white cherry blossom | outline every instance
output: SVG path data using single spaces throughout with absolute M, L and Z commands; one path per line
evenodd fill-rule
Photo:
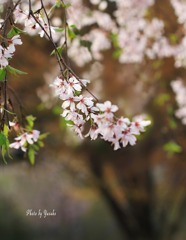
M 178 107 L 178 108 L 175 113 L 176 116 L 181 120 L 184 125 L 186 125 L 186 94 L 186 86 L 184 84 L 182 79 L 180 78 L 177 79 L 171 82 L 171 86 L 176 96 L 176 100 Z
M 97 10 L 92 10 L 91 15 L 89 8 L 83 5 L 83 0 L 71 0 L 72 6 L 66 10 L 69 17 L 68 24 L 68 28 L 75 24 L 80 28 L 95 24 L 96 26 L 82 36 L 78 36 L 74 39 L 68 42 L 68 54 L 78 66 L 83 66 L 93 60 L 102 60 L 104 56 L 103 51 L 111 49 L 112 45 L 110 39 L 110 35 L 114 34 L 118 39 L 118 48 L 122 51 L 118 59 L 122 63 L 141 62 L 146 57 L 153 59 L 156 57 L 167 57 L 174 56 L 182 49 L 184 44 L 180 48 L 170 46 L 167 38 L 163 38 L 164 30 L 164 26 L 163 21 L 155 18 L 148 20 L 145 15 L 148 8 L 154 4 L 154 0 L 144 0 L 140 1 L 134 0 L 124 0 L 126 1 L 115 0 L 116 6 L 116 10 L 113 18 L 106 12 L 107 2 L 98 0 L 91 0 L 91 3 L 97 5 Z M 84 90 L 87 90 L 88 80 L 80 79 L 68 69 L 66 73 L 56 77 L 54 81 L 51 85 L 56 95 L 61 101 L 61 105 L 63 112 L 61 116 L 65 118 L 72 130 L 78 134 L 81 138 L 89 136 L 92 140 L 100 138 L 111 143 L 115 150 L 125 147 L 129 144 L 133 146 L 136 142 L 136 136 L 143 132 L 150 122 L 138 117 L 131 121 L 127 118 L 123 117 L 117 118 L 114 113 L 118 110 L 118 106 L 113 104 L 109 101 L 101 102 L 89 95 L 84 95 Z M 58 29 L 49 25 L 45 15 L 40 9 L 40 2 L 36 1 L 32 1 L 32 8 L 35 18 L 29 13 L 28 1 L 22 1 L 16 8 L 14 12 L 15 23 L 22 24 L 25 32 L 31 35 L 37 34 L 41 37 L 46 37 L 51 34 L 55 44 L 63 45 L 66 40 L 64 31 L 54 31 Z M 7 48 L 0 46 L 0 69 L 7 66 L 15 51 L 15 45 L 20 45 L 22 42 L 19 35 L 9 39 Z M 37 129 L 32 131 L 26 132 L 14 139 L 17 141 L 12 143 L 10 147 L 26 149 L 26 145 L 33 144 L 39 140 L 40 133 Z M 87 122 L 90 128 L 84 137 L 84 126 Z M 82 45 L 82 40 L 86 42 L 90 42 L 89 48 Z M 46 0 L 44 4 L 56 4 L 55 0 L 50 1 Z M 60 24 L 63 24 L 60 19 Z M 51 21 L 52 24 L 56 21 Z
M 93 98 L 91 97 L 85 97 L 82 95 L 81 94 L 78 98 L 78 102 L 79 101 L 77 105 L 77 109 L 81 110 L 82 113 L 85 113 L 85 115 L 88 115 L 88 109 L 89 109 L 94 105 Z
M 62 103 L 62 107 L 63 109 L 70 108 L 71 111 L 74 111 L 76 109 L 75 102 L 77 101 L 76 97 L 70 96 Z
M 9 145 L 10 148 L 19 149 L 20 147 L 22 151 L 25 152 L 26 152 L 26 148 L 22 145 L 20 141 L 15 141 L 17 142 L 14 142 L 10 144 Z
M 39 138 L 40 134 L 40 131 L 36 130 L 33 130 L 32 133 L 32 137 L 34 142 L 37 142 Z
M 117 111 L 118 109 L 119 108 L 115 105 L 111 105 L 113 104 L 109 101 L 105 101 L 104 103 L 97 103 L 96 105 L 102 113 L 103 111 L 105 115 L 105 116 L 109 118 L 112 118 L 113 117 L 113 113 Z
M 28 145 L 31 145 L 38 141 L 40 135 L 40 131 L 36 130 L 32 130 L 32 132 L 25 132 L 19 136 L 17 137 L 15 137 L 15 142 L 11 143 L 9 146 L 10 148 L 14 148 L 17 149 L 21 148 L 22 151 L 26 152 Z M 15 124 L 11 122 L 10 121 L 10 124 L 13 128 L 15 125 Z

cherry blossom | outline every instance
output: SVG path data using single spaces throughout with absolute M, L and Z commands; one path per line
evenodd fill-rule
M 32 137 L 34 142 L 37 142 L 39 138 L 40 134 L 40 131 L 36 130 L 33 130 L 32 133 Z
M 89 109 L 94 105 L 93 98 L 91 97 L 85 97 L 81 95 L 78 97 L 78 101 L 79 101 L 77 105 L 77 109 L 82 110 L 80 111 L 86 115 L 88 115 L 88 109 Z
M 82 92 L 83 86 L 79 89 L 80 84 L 75 77 L 71 77 L 67 80 L 62 80 L 62 78 L 57 77 L 51 85 L 54 89 L 56 91 L 56 95 L 62 100 L 62 107 L 64 110 L 61 116 L 67 120 L 72 122 L 67 125 L 75 132 L 81 137 L 79 138 L 90 137 L 93 141 L 99 137 L 109 142 L 114 146 L 114 150 L 127 146 L 127 144 L 133 145 L 136 143 L 136 139 L 135 135 L 138 135 L 145 130 L 143 129 L 150 124 L 150 121 L 144 120 L 144 117 L 140 116 L 136 117 L 132 122 L 127 118 L 120 117 L 118 120 L 114 115 L 117 110 L 118 110 L 118 106 L 113 104 L 109 101 L 105 101 L 104 103 L 100 103 L 92 97 L 85 97 Z M 89 121 L 90 127 L 88 133 L 84 134 L 84 126 L 87 121 Z M 66 96 L 65 94 L 61 99 L 61 92 L 66 92 Z M 79 90 L 78 93 L 74 90 L 75 88 Z M 83 80 L 87 84 L 88 81 Z M 64 81 L 64 84 L 61 83 Z
M 98 139 L 97 138 L 99 134 L 99 129 L 98 128 L 95 124 L 91 126 L 89 132 L 84 136 L 87 137 L 89 136 L 91 139 L 92 140 Z
M 9 44 L 10 44 L 8 48 L 9 53 L 14 53 L 15 51 L 15 45 L 21 45 L 22 43 L 22 39 L 21 41 L 20 35 L 15 35 L 12 39 L 8 40 Z
M 178 105 L 178 109 L 176 110 L 175 115 L 180 119 L 181 119 L 182 122 L 185 126 L 186 122 L 186 97 L 185 99 L 186 93 L 186 86 L 184 84 L 182 79 L 180 78 L 177 79 L 171 82 L 171 86 L 173 90 L 176 95 L 176 101 Z
M 22 145 L 20 141 L 17 140 L 17 141 L 10 144 L 9 147 L 12 148 L 17 149 L 22 148 L 20 149 L 24 152 L 26 152 L 26 148 Z
M 121 139 L 121 144 L 122 142 L 123 147 L 125 147 L 129 144 L 133 146 L 134 145 L 136 144 L 136 138 L 131 131 L 131 128 L 129 128 L 123 132 L 123 135 Z
M 8 64 L 8 59 L 11 58 L 12 55 L 6 50 L 8 49 L 3 48 L 0 44 L 0 67 L 1 69 L 7 66 Z
M 9 64 L 9 59 L 11 59 L 12 58 L 15 51 L 15 45 L 21 45 L 22 43 L 21 38 L 20 40 L 20 35 L 17 35 L 13 37 L 12 38 L 7 40 L 7 41 L 9 45 L 6 47 L 2 47 L 4 46 L 0 45 L 0 67 L 1 69 L 5 67 Z
M 111 118 L 113 117 L 113 113 L 117 111 L 118 109 L 119 108 L 115 105 L 111 105 L 113 104 L 109 101 L 107 101 L 103 103 L 97 103 L 96 105 L 99 109 L 100 111 L 104 112 L 104 113 L 107 118 Z
M 16 141 L 10 144 L 9 147 L 12 148 L 19 149 L 20 147 L 22 151 L 26 152 L 26 151 L 28 147 L 28 145 L 32 145 L 33 143 L 38 141 L 40 135 L 40 131 L 36 130 L 32 130 L 32 132 L 25 132 L 19 136 L 14 138 Z M 14 126 L 12 123 L 10 124 Z
M 75 103 L 77 100 L 77 98 L 71 95 L 63 102 L 62 107 L 64 109 L 65 109 L 69 107 L 71 111 L 74 111 L 76 109 L 75 104 Z
M 48 9 L 47 4 L 52 5 L 57 4 L 55 0 L 50 1 L 46 0 L 46 11 L 43 11 L 42 2 L 34 0 L 31 4 L 31 10 L 28 1 L 21 1 L 14 10 L 14 24 L 18 23 L 21 24 L 24 32 L 30 35 L 37 35 L 48 38 L 52 43 L 54 47 L 61 46 L 67 48 L 68 55 L 78 66 L 82 66 L 94 60 L 101 61 L 104 57 L 104 51 L 112 48 L 111 36 L 115 36 L 117 40 L 116 46 L 120 49 L 121 53 L 118 60 L 122 63 L 141 62 L 146 56 L 152 59 L 156 57 L 166 57 L 179 55 L 180 49 L 178 46 L 172 47 L 164 36 L 164 22 L 156 18 L 147 19 L 145 15 L 148 8 L 154 4 L 154 0 L 145 0 L 141 1 L 133 0 L 124 0 L 126 1 L 115 0 L 116 8 L 112 16 L 107 13 L 108 2 L 97 0 L 91 0 L 91 4 L 96 5 L 95 9 L 90 12 L 90 9 L 84 5 L 82 0 L 70 0 L 71 6 L 65 10 L 67 18 L 65 22 L 57 17 L 55 22 L 54 19 L 52 9 Z M 118 106 L 112 103 L 108 100 L 103 103 L 96 98 L 87 88 L 89 80 L 78 78 L 69 67 L 64 64 L 63 68 L 60 68 L 60 73 L 50 85 L 54 92 L 61 102 L 61 116 L 66 120 L 69 127 L 82 138 L 89 137 L 92 141 L 99 137 L 104 140 L 110 142 L 115 150 L 128 145 L 134 145 L 136 142 L 136 136 L 145 131 L 145 127 L 149 125 L 150 121 L 141 116 L 130 120 L 124 117 L 119 117 L 114 114 L 118 111 Z M 33 145 L 39 140 L 40 132 L 37 130 L 27 131 L 21 132 L 19 136 L 15 137 L 15 142 L 10 144 L 11 148 L 20 149 L 26 151 L 29 145 Z M 0 67 L 1 69 L 7 66 L 15 51 L 15 46 L 22 44 L 20 36 L 16 35 L 9 39 L 5 40 L 7 46 L 0 46 Z M 74 37 L 68 37 L 68 32 L 75 26 L 79 30 L 85 27 L 93 25 L 86 33 L 80 34 Z M 15 128 L 14 124 L 10 123 L 11 127 Z M 65 24 L 66 30 L 62 30 Z M 58 61 L 61 65 L 59 55 Z M 165 51 L 158 51 L 162 48 Z

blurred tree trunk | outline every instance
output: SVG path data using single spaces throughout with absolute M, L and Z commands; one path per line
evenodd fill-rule
M 100 150 L 95 147 L 92 147 L 90 153 L 90 167 L 92 172 L 97 180 L 97 185 L 102 195 L 106 201 L 114 216 L 123 234 L 125 240 L 157 240 L 155 231 L 152 223 L 151 214 L 151 200 L 145 202 L 141 201 L 142 202 L 136 201 L 134 199 L 127 196 L 127 205 L 125 206 L 119 203 L 110 189 L 107 183 L 104 179 L 103 176 L 105 160 L 104 159 L 109 155 L 106 148 L 104 152 L 100 152 Z M 150 199 L 152 196 L 152 184 L 151 178 L 149 173 L 147 171 L 146 181 L 146 185 L 145 187 L 148 192 Z

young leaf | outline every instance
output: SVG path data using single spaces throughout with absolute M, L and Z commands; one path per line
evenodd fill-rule
M 9 128 L 5 123 L 3 131 L 4 135 L 8 138 Z
M 60 8 L 61 6 L 61 0 L 57 0 L 55 4 L 56 9 L 57 8 Z
M 36 164 L 35 163 L 35 158 L 36 152 L 33 147 L 34 146 L 30 145 L 28 151 L 28 157 L 31 164 L 32 165 Z
M 2 68 L 4 69 L 0 69 L 0 81 L 3 81 L 6 75 L 6 68 Z
M 66 9 L 70 7 L 72 5 L 70 3 L 64 4 L 65 3 L 60 4 L 62 5 L 62 7 Z
M 55 30 L 54 28 L 55 32 L 62 32 L 66 29 L 64 28 L 55 28 Z
M 10 38 L 14 37 L 14 36 L 22 33 L 25 32 L 17 27 L 13 26 L 9 32 L 8 31 L 7 37 Z
M 122 55 L 122 49 L 118 48 L 113 52 L 113 56 L 116 60 L 117 59 Z
M 111 35 L 111 40 L 114 48 L 113 57 L 116 59 L 118 59 L 121 55 L 123 51 L 120 47 L 119 45 L 118 38 L 118 34 L 114 33 L 112 34 Z
M 5 157 L 5 155 L 7 155 L 11 158 L 10 154 L 9 153 L 9 144 L 8 135 L 9 129 L 7 125 L 4 125 L 4 129 L 3 132 L 0 133 L 0 139 L 1 153 L 4 163 L 7 163 Z
M 5 156 L 7 152 L 6 144 L 5 146 L 4 144 L 1 148 L 1 152 L 4 163 L 7 164 L 7 162 L 5 158 Z
M 44 147 L 44 143 L 41 141 L 39 141 L 37 142 L 40 148 L 43 147 Z
M 5 147 L 7 155 L 10 157 L 8 158 L 12 158 L 10 154 L 9 153 L 9 140 L 8 136 L 9 132 L 9 127 L 6 125 L 4 125 L 4 127 L 3 131 L 5 138 L 6 136 L 6 141 L 5 145 L 2 145 Z
M 183 152 L 182 151 L 182 147 L 175 142 L 174 141 L 170 141 L 163 146 L 164 151 L 165 151 L 172 154 L 177 153 Z
M 178 43 L 179 38 L 178 37 L 176 34 L 170 34 L 169 37 L 171 43 L 174 44 Z
M 111 36 L 111 38 L 114 48 L 118 48 L 119 47 L 118 38 L 118 34 L 116 33 L 112 33 Z
M 27 116 L 26 118 L 28 125 L 25 127 L 29 130 L 32 130 L 34 125 L 34 122 L 36 118 L 31 115 Z
M 70 28 L 74 29 L 78 29 L 77 28 L 75 24 L 73 24 L 69 26 L 71 27 Z
M 19 70 L 10 66 L 9 64 L 6 68 L 11 74 L 16 75 L 23 75 L 27 74 L 27 73 Z
M 2 131 L 0 134 L 0 146 L 4 146 L 2 145 L 6 144 L 6 137 Z
M 42 133 L 44 134 L 40 134 L 39 139 L 40 140 L 42 140 L 46 138 L 49 134 L 50 133 Z
M 57 50 L 60 55 L 62 54 L 63 48 L 61 47 L 57 47 Z M 56 54 L 56 50 L 54 49 L 51 53 L 50 55 L 52 56 L 52 55 Z
M 72 40 L 77 37 L 76 36 L 76 35 L 74 31 L 70 28 L 68 28 L 68 35 L 71 41 Z

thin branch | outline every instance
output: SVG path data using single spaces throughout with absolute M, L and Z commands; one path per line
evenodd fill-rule
M 53 38 L 50 26 L 51 26 L 49 16 L 48 18 L 48 14 L 45 7 L 43 3 L 43 0 L 39 0 L 41 1 L 41 7 L 43 8 L 45 15 L 47 19 L 49 29 L 49 33 L 50 37 L 52 40 L 53 42 Z
M 15 9 L 21 1 L 22 0 L 18 0 L 16 4 L 15 4 L 13 8 L 11 8 L 11 10 L 6 16 L 3 23 L 2 24 L 1 29 L 5 28 L 4 27 L 4 26 L 14 11 Z
M 44 32 L 47 37 L 53 46 L 56 53 L 57 59 L 60 69 L 61 72 L 64 77 L 65 77 L 64 74 L 65 69 L 67 69 L 69 72 L 70 73 L 78 80 L 87 92 L 89 92 L 90 95 L 97 101 L 99 101 L 97 97 L 85 86 L 81 80 L 75 73 L 68 65 L 65 61 L 64 59 L 59 52 L 57 48 L 55 43 L 54 43 L 53 39 L 50 35 L 35 16 L 32 10 L 33 9 L 29 9 L 29 14 L 33 17 L 35 21 L 40 27 Z M 50 24 L 49 27 L 50 29 Z M 29 1 L 30 3 L 30 0 Z
M 56 46 L 56 45 L 53 40 L 45 29 L 35 16 L 31 8 L 29 13 L 31 17 L 32 16 L 34 19 L 37 24 L 38 22 L 38 24 L 40 27 L 44 32 L 47 37 L 52 44 L 56 53 L 58 64 L 59 62 L 59 66 L 62 73 L 64 72 L 62 71 L 66 70 L 63 68 L 65 67 L 60 64 L 61 62 L 61 56 Z
M 14 90 L 15 89 L 13 89 L 10 87 L 8 87 L 8 89 L 12 94 L 17 102 L 19 106 L 20 112 L 20 124 L 22 125 L 23 124 L 23 120 L 25 117 L 25 112 L 24 114 L 25 110 L 24 106 L 23 106 L 21 101 Z
M 64 7 L 64 17 L 65 31 L 65 42 L 64 42 L 66 53 L 65 51 L 66 57 L 67 65 L 69 65 L 68 50 L 68 43 L 67 32 L 67 28 L 68 24 L 67 21 L 67 17 L 66 8 Z M 63 5 L 65 5 L 64 1 L 62 0 L 61 1 Z

